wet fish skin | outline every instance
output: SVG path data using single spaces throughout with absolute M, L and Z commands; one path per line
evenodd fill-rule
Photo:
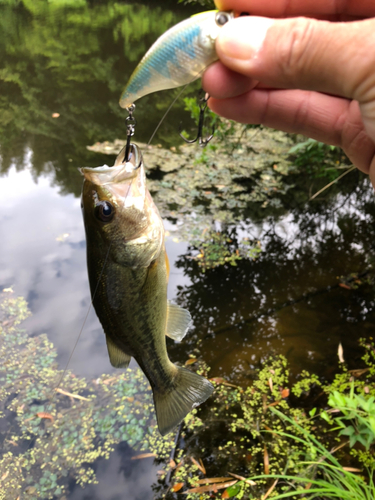
M 126 108 L 142 97 L 150 93 L 162 90 L 174 88 L 190 83 L 200 77 L 205 69 L 212 63 L 218 59 L 215 49 L 215 41 L 222 26 L 235 16 L 232 12 L 220 12 L 216 10 L 200 13 L 175 25 L 158 38 L 142 59 L 131 76 L 120 98 L 120 106 Z
M 110 360 L 113 366 L 120 368 L 128 367 L 131 355 L 135 358 L 152 386 L 159 431 L 164 435 L 171 431 L 186 415 L 193 408 L 207 399 L 213 391 L 213 385 L 202 377 L 175 365 L 170 361 L 167 353 L 165 335 L 180 340 L 188 329 L 191 318 L 188 311 L 167 302 L 167 289 L 169 266 L 164 244 L 164 229 L 160 215 L 146 187 L 144 167 L 138 147 L 132 144 L 132 158 L 128 163 L 121 163 L 125 152 L 120 153 L 113 167 L 86 168 L 80 169 L 85 178 L 82 195 L 82 203 L 87 243 L 87 261 L 90 287 L 94 307 L 105 332 Z

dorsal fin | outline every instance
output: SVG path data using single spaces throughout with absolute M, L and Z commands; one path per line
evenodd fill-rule
M 166 335 L 171 338 L 177 341 L 181 341 L 184 337 L 192 324 L 192 319 L 190 314 L 188 310 L 184 309 L 179 306 L 168 301 L 167 310 L 167 318 Z
M 106 339 L 108 352 L 110 360 L 111 365 L 116 368 L 127 368 L 131 360 L 131 356 L 125 353 L 110 339 L 108 335 L 106 335 Z

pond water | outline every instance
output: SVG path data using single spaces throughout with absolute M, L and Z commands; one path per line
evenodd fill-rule
M 2 57 L 0 63 L 0 193 L 4 209 L 0 216 L 0 289 L 12 287 L 15 294 L 26 297 L 32 315 L 22 325 L 32 337 L 46 332 L 57 350 L 59 367 L 65 367 L 82 327 L 83 332 L 69 362 L 69 369 L 78 376 L 94 379 L 105 373 L 115 373 L 109 363 L 102 329 L 90 304 L 85 258 L 86 246 L 79 199 L 82 182 L 78 167 L 110 163 L 111 158 L 87 150 L 86 146 L 101 141 L 123 138 L 125 133 L 124 112 L 117 104 L 121 90 L 138 61 L 157 36 L 193 11 L 173 2 L 85 2 L 4 1 L 0 2 L 0 40 Z M 358 356 L 358 339 L 375 332 L 375 314 L 373 286 L 365 282 L 372 270 L 375 235 L 375 206 L 373 192 L 368 180 L 353 172 L 333 194 L 322 202 L 306 204 L 308 189 L 291 187 L 282 208 L 262 210 L 262 204 L 249 206 L 247 216 L 225 225 L 212 218 L 212 224 L 226 231 L 234 241 L 246 238 L 259 241 L 262 251 L 258 258 L 238 261 L 236 266 L 224 265 L 203 273 L 193 258 L 197 253 L 186 240 L 175 237 L 175 215 L 165 216 L 167 251 L 171 265 L 168 296 L 191 311 L 195 327 L 181 344 L 168 343 L 171 359 L 184 363 L 199 343 L 201 357 L 211 368 L 210 377 L 223 377 L 236 384 L 250 384 L 255 371 L 270 354 L 284 354 L 288 358 L 294 377 L 304 368 L 329 378 L 337 366 L 338 343 L 343 344 L 344 354 L 354 362 Z M 82 489 L 72 481 L 66 498 L 111 500 L 130 498 L 125 491 L 131 491 L 134 499 L 153 499 L 158 467 L 151 458 L 131 462 L 133 450 L 123 442 L 107 460 L 98 460 L 95 466 L 99 483 Z M 177 92 L 171 91 L 145 97 L 137 107 L 137 126 L 135 142 L 146 142 Z M 180 100 L 172 110 L 153 141 L 167 147 L 179 145 L 177 130 L 181 120 L 188 125 L 189 119 Z

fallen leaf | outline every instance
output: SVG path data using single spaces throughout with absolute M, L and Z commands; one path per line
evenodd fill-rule
M 277 484 L 279 480 L 278 478 L 273 484 L 270 489 L 266 492 L 265 496 L 261 499 L 263 500 L 266 500 L 268 497 L 272 492 Z
M 185 363 L 185 367 L 186 366 L 193 364 L 197 361 L 197 358 L 192 358 L 188 359 Z
M 352 472 L 363 472 L 360 469 L 352 467 L 343 467 L 344 470 Z
M 176 463 L 172 458 L 169 463 L 169 465 L 171 468 L 175 468 L 176 467 Z
M 154 453 L 148 452 L 150 453 L 145 453 L 141 454 L 131 457 L 131 460 L 135 460 L 148 458 L 150 457 L 154 457 L 158 456 Z M 163 473 L 165 473 L 164 470 Z
M 229 495 L 228 491 L 226 489 L 223 493 L 221 498 L 223 499 L 227 499 L 230 498 Z
M 351 287 L 344 283 L 339 283 L 339 286 L 345 289 L 350 290 L 351 290 Z
M 269 473 L 269 457 L 268 452 L 265 444 L 264 446 L 264 472 L 267 476 Z
M 5 293 L 14 293 L 13 289 L 11 288 L 13 287 L 8 287 L 10 288 L 4 288 L 2 291 Z
M 219 384 L 221 384 L 227 381 L 223 378 L 219 377 L 215 377 L 208 380 L 215 382 Z
M 207 492 L 213 490 L 225 489 L 237 483 L 238 482 L 237 480 L 233 480 L 233 481 L 222 483 L 217 484 L 217 483 L 211 485 L 196 487 L 198 488 L 193 488 L 188 490 L 184 492 L 184 494 L 197 493 L 202 493 Z
M 5 472 L 1 478 L 2 481 L 6 479 L 6 478 L 9 474 L 9 471 Z
M 216 384 L 220 384 L 231 387 L 238 388 L 238 386 L 230 383 L 223 378 L 219 377 L 215 377 L 208 380 L 218 383 Z
M 289 397 L 290 393 L 290 392 L 289 388 L 285 388 L 281 390 L 281 396 L 282 398 L 286 398 Z
M 202 459 L 200 457 L 199 461 L 202 469 L 203 474 L 206 475 L 206 470 L 203 463 Z
M 265 414 L 267 411 L 267 396 L 266 394 L 262 394 L 262 399 L 263 413 Z
M 52 114 L 52 118 L 56 118 L 60 117 L 60 114 L 56 112 Z
M 268 381 L 269 386 L 271 391 L 273 390 L 273 384 L 272 377 L 270 377 Z
M 345 362 L 343 354 L 343 348 L 341 343 L 339 343 L 338 350 L 338 354 L 339 360 L 342 364 L 343 363 Z
M 50 419 L 52 421 L 54 420 L 53 416 L 51 414 L 44 412 L 40 412 L 36 414 L 39 418 L 46 419 Z
M 177 491 L 181 490 L 182 486 L 183 488 L 184 483 L 182 482 L 178 483 L 177 483 L 171 488 L 173 492 L 177 492 Z
M 66 396 L 68 396 L 77 399 L 86 401 L 90 401 L 90 399 L 84 397 L 79 395 L 70 393 L 59 388 L 56 388 L 55 391 L 60 393 Z
M 115 378 L 117 377 L 112 377 L 110 378 L 109 378 L 103 381 L 103 384 L 107 385 L 111 382 L 117 379 Z
M 196 460 L 192 457 L 190 457 L 192 462 L 193 462 L 203 474 L 207 474 L 206 473 L 204 466 L 202 467 L 203 463 L 202 465 Z
M 253 481 L 245 478 L 239 475 L 229 472 L 227 473 L 234 477 L 252 486 L 255 486 L 256 484 L 257 483 Z
M 358 377 L 359 377 L 368 371 L 369 371 L 369 368 L 365 368 L 363 369 L 358 369 L 348 370 L 353 376 Z
M 199 484 L 207 484 L 220 483 L 229 481 L 234 480 L 230 477 L 219 477 L 215 478 L 206 478 L 200 479 L 196 482 Z

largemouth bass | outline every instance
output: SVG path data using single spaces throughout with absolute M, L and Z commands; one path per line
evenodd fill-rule
M 160 36 L 143 57 L 131 76 L 120 98 L 120 106 L 126 108 L 142 97 L 150 93 L 162 90 L 174 88 L 190 83 L 200 77 L 205 69 L 218 58 L 215 49 L 215 41 L 222 26 L 235 16 L 232 12 L 220 12 L 216 10 L 200 13 L 175 25 Z
M 127 368 L 132 355 L 148 379 L 152 388 L 159 432 L 164 435 L 171 431 L 190 411 L 208 398 L 213 390 L 212 384 L 204 378 L 184 368 L 178 367 L 170 361 L 167 353 L 165 335 L 180 341 L 185 336 L 191 322 L 190 312 L 167 301 L 167 287 L 169 266 L 164 244 L 164 230 L 162 220 L 146 186 L 145 172 L 141 154 L 137 146 L 132 144 L 129 160 L 124 162 L 124 150 L 120 152 L 113 167 L 104 166 L 96 168 L 85 167 L 80 170 L 85 177 L 82 195 L 82 207 L 86 234 L 88 272 L 93 305 L 105 332 L 108 351 L 111 364 L 118 368 Z

